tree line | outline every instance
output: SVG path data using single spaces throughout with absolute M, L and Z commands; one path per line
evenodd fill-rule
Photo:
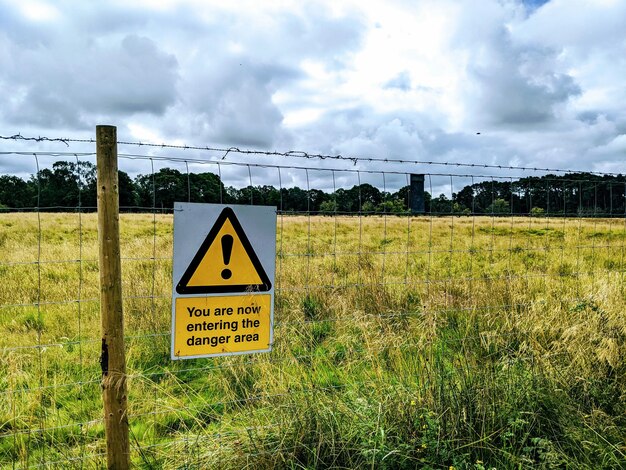
M 348 189 L 340 188 L 332 192 L 295 187 L 277 188 L 270 185 L 251 185 L 241 188 L 225 185 L 215 173 L 183 173 L 175 169 L 163 168 L 153 174 L 141 174 L 133 178 L 123 171 L 119 171 L 120 206 L 125 211 L 171 210 L 175 201 L 238 204 L 273 205 L 285 212 L 338 213 L 405 213 L 410 211 L 410 188 L 406 185 L 395 192 L 382 191 L 366 182 Z M 562 175 L 549 175 L 508 180 L 487 180 L 466 186 L 449 197 L 443 193 L 435 197 L 424 191 L 425 212 L 433 214 L 477 214 L 626 215 L 626 177 L 619 175 L 599 175 L 588 173 L 569 173 Z M 72 162 L 58 161 L 50 168 L 42 169 L 26 180 L 12 175 L 0 175 L 0 209 L 17 211 L 37 208 L 46 211 L 69 211 L 80 207 L 84 210 L 96 210 L 96 166 L 86 161 Z

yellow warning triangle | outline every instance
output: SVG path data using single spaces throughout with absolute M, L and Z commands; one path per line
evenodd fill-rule
M 271 289 L 271 283 L 244 231 L 231 208 L 227 207 L 220 214 L 215 223 L 177 285 L 175 290 L 180 294 L 217 293 L 256 291 L 267 291 Z

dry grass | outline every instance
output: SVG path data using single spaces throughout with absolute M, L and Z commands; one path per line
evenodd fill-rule
M 123 273 L 134 463 L 147 468 L 449 468 L 566 468 L 618 468 L 626 465 L 626 365 L 626 322 L 624 318 L 625 220 L 504 217 L 278 217 L 275 346 L 271 354 L 173 362 L 169 358 L 172 232 L 171 215 L 121 215 Z M 1 214 L 0 219 L 0 349 L 0 466 L 30 466 L 95 467 L 103 465 L 104 439 L 100 420 L 98 276 L 96 214 Z

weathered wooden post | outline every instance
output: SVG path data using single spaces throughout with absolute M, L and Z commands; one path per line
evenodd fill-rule
M 107 452 L 107 468 L 112 469 L 129 469 L 130 463 L 129 428 L 127 412 L 127 392 L 121 278 L 121 267 L 119 225 L 119 197 L 116 126 L 96 126 L 98 231 L 100 274 L 100 305 L 102 328 L 102 347 L 101 358 L 104 417 Z

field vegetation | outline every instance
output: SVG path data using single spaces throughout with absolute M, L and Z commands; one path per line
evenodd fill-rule
M 171 215 L 123 214 L 121 220 L 132 459 L 137 468 L 239 469 L 244 468 L 497 469 L 540 468 L 626 468 L 626 413 L 625 220 L 546 217 L 537 212 L 534 217 L 489 216 L 419 217 L 393 216 L 282 216 L 278 218 L 275 328 L 273 352 L 265 354 L 181 361 L 170 361 L 172 221 Z M 98 468 L 105 465 L 99 362 L 100 333 L 96 215 L 72 213 L 7 213 L 0 216 L 0 468 Z

